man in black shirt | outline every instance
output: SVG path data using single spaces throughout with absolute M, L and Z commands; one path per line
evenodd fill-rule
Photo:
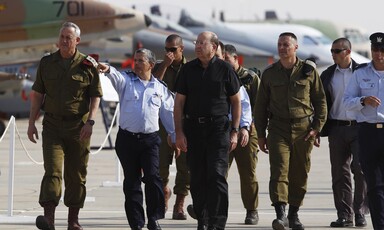
M 182 151 L 187 152 L 187 161 L 190 171 L 191 182 L 190 189 L 193 201 L 193 205 L 198 221 L 198 229 L 205 230 L 225 229 L 228 213 L 228 185 L 226 179 L 228 168 L 228 153 L 236 147 L 237 143 L 241 110 L 239 89 L 240 83 L 236 74 L 231 66 L 223 60 L 218 59 L 215 55 L 219 42 L 216 34 L 207 31 L 199 34 L 195 44 L 195 53 L 197 58 L 187 63 L 181 68 L 176 85 L 176 94 L 174 110 L 174 114 L 176 133 L 176 145 Z M 228 115 L 231 108 L 232 118 L 232 128 L 230 125 Z

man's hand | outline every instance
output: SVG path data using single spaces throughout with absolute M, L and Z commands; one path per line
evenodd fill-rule
M 98 72 L 103 73 L 108 73 L 109 71 L 110 66 L 106 64 L 102 63 L 98 63 L 98 64 L 97 68 Z
M 29 124 L 27 132 L 28 137 L 31 142 L 36 143 L 37 143 L 35 139 L 35 136 L 37 140 L 39 139 L 38 132 L 36 127 L 35 124 Z
M 243 128 L 241 128 L 240 131 L 240 136 L 239 138 L 241 147 L 245 147 L 248 144 L 249 140 L 249 134 L 248 130 L 247 130 Z
M 236 148 L 238 141 L 238 132 L 230 132 L 230 147 L 229 152 L 231 152 Z
M 269 153 L 267 145 L 267 139 L 265 138 L 258 138 L 258 143 L 260 150 L 267 154 Z
M 310 140 L 308 139 L 312 137 L 316 138 L 315 139 L 315 143 L 313 144 L 317 147 L 321 146 L 320 145 L 320 142 L 317 142 L 317 137 L 318 131 L 311 129 L 305 138 L 305 142 L 306 141 Z
M 375 108 L 376 108 L 381 104 L 381 100 L 378 98 L 374 96 L 366 96 L 363 101 L 365 105 L 369 105 Z
M 173 52 L 167 52 L 164 57 L 163 63 L 165 67 L 169 67 L 172 63 L 174 60 L 175 59 L 174 54 Z
M 82 128 L 80 132 L 80 140 L 84 140 L 91 137 L 93 128 L 92 125 L 91 125 L 87 122 Z
M 321 140 L 319 134 L 315 139 L 314 145 L 317 147 L 320 147 L 320 144 Z
M 176 133 L 176 148 L 184 152 L 187 152 L 187 140 L 183 132 L 179 132 L 181 133 Z

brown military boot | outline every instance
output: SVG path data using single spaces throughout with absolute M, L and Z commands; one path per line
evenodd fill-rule
M 78 220 L 78 216 L 80 208 L 71 207 L 69 208 L 68 217 L 68 226 L 67 230 L 83 230 L 82 226 L 79 224 Z
M 165 212 L 167 212 L 168 208 L 168 202 L 170 198 L 172 193 L 171 189 L 167 186 L 163 187 L 164 196 L 165 200 Z
M 180 194 L 177 194 L 176 200 L 175 203 L 173 210 L 173 212 L 172 219 L 179 220 L 185 220 L 187 219 L 187 215 L 185 214 L 183 209 L 184 205 L 185 196 Z
M 44 216 L 41 215 L 36 218 L 36 226 L 38 229 L 47 230 L 55 230 L 54 224 L 55 214 L 55 210 L 56 206 L 54 202 L 47 202 L 43 204 L 42 205 L 44 209 Z

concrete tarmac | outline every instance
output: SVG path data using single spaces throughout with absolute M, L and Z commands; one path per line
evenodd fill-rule
M 0 230 L 24 230 L 35 229 L 35 219 L 37 215 L 43 215 L 43 210 L 38 203 L 40 184 L 43 174 L 42 158 L 41 139 L 35 144 L 30 142 L 27 137 L 28 119 L 16 119 L 16 132 L 13 176 L 14 180 L 13 187 L 9 185 L 10 177 L 12 170 L 9 153 L 10 145 L 10 131 L 8 130 L 0 144 Z M 93 153 L 90 157 L 88 171 L 86 206 L 80 212 L 80 222 L 85 230 L 111 230 L 130 229 L 124 211 L 124 199 L 121 182 L 123 178 L 114 149 L 104 149 L 98 152 L 93 148 Z M 300 209 L 299 216 L 306 229 L 330 229 L 330 222 L 337 219 L 337 214 L 334 205 L 331 185 L 330 166 L 328 146 L 328 140 L 323 137 L 320 148 L 314 148 L 311 159 L 312 165 L 308 181 L 308 190 L 303 205 Z M 268 155 L 259 151 L 257 170 L 259 185 L 259 205 L 258 210 L 260 219 L 258 225 L 243 225 L 246 212 L 241 201 L 239 179 L 235 161 L 229 172 L 228 180 L 229 188 L 229 214 L 226 229 L 240 230 L 251 229 L 272 229 L 271 224 L 275 216 L 274 210 L 271 205 L 268 192 L 269 172 Z M 188 216 L 188 220 L 172 220 L 172 211 L 176 195 L 172 195 L 169 202 L 169 209 L 164 219 L 158 221 L 164 230 L 189 230 L 196 229 L 197 221 Z M 99 112 L 94 129 L 94 133 L 92 137 L 92 146 L 97 147 L 102 144 L 106 136 L 105 128 L 102 123 L 101 114 Z M 56 230 L 67 229 L 67 209 L 61 201 L 56 212 Z M 173 188 L 175 175 L 175 165 L 171 165 L 171 173 L 170 184 Z M 111 133 L 112 144 L 114 144 L 117 129 L 115 126 Z M 367 216 L 368 226 L 364 229 L 373 229 L 369 214 Z M 191 197 L 187 196 L 186 205 L 191 204 Z M 39 130 L 41 130 L 41 119 L 36 123 Z

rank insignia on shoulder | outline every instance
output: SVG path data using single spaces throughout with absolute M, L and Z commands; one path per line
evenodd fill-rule
M 311 75 L 316 68 L 316 62 L 315 58 L 308 58 L 304 60 L 304 65 L 302 70 L 304 74 L 304 75 L 308 76 Z
M 83 64 L 87 65 L 88 66 L 95 66 L 93 67 L 97 68 L 98 64 L 99 55 L 97 54 L 90 54 L 83 60 Z

